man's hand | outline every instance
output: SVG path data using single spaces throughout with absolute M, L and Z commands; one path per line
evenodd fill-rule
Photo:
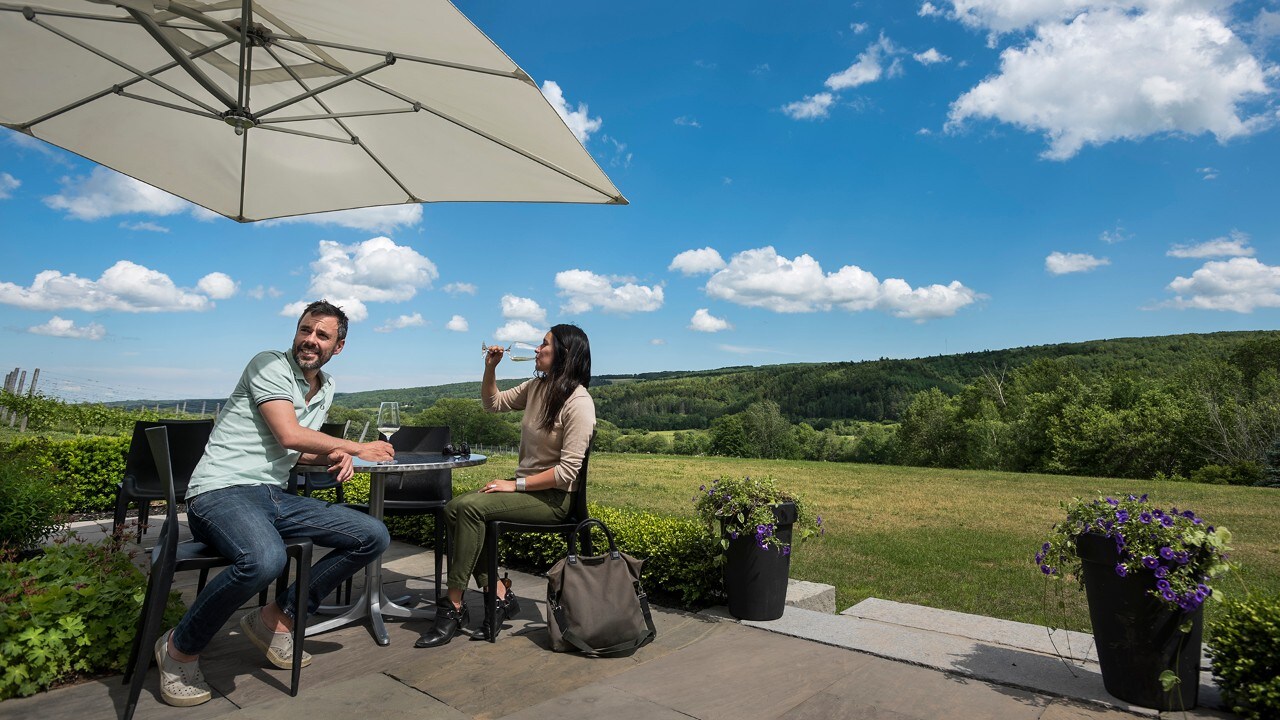
M 394 450 L 391 444 L 387 442 L 379 440 L 361 444 L 356 456 L 363 460 L 371 462 L 386 462 L 394 459 Z
M 329 472 L 335 476 L 335 480 L 340 483 L 345 482 L 353 476 L 353 466 L 351 454 L 338 450 L 334 450 L 327 455 L 328 459 L 330 463 Z

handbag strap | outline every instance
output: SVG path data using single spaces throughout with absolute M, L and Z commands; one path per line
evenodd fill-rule
M 646 594 L 639 582 L 633 582 L 647 628 L 647 632 L 643 637 L 627 641 L 603 648 L 593 648 L 569 629 L 563 607 L 559 602 L 558 595 L 550 605 L 561 633 L 562 638 L 589 656 L 602 656 L 620 653 L 638 649 L 654 640 L 656 636 L 656 630 L 652 617 Z
M 606 524 L 601 520 L 594 518 L 588 518 L 578 523 L 568 540 L 568 552 L 567 563 L 576 565 L 578 556 L 577 547 L 577 541 L 583 531 L 588 529 L 592 525 L 598 525 L 604 532 L 608 541 L 609 551 L 610 556 L 616 560 L 620 555 L 614 536 Z

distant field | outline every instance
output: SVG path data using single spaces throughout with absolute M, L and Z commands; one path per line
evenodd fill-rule
M 1241 593 L 1244 587 L 1280 594 L 1280 490 L 1163 482 L 814 462 L 596 453 L 590 463 L 590 499 L 607 505 L 691 518 L 691 500 L 699 485 L 725 475 L 769 475 L 800 492 L 828 526 L 827 536 L 799 547 L 793 557 L 792 577 L 835 585 L 838 609 L 875 597 L 1032 623 L 1062 625 L 1086 631 L 1088 622 L 1083 593 L 1065 592 L 1067 622 L 1059 611 L 1046 618 L 1045 607 L 1056 604 L 1031 559 L 1048 528 L 1062 515 L 1059 503 L 1076 496 L 1091 496 L 1097 491 L 1147 493 L 1161 505 L 1193 510 L 1215 524 L 1230 528 L 1234 536 L 1234 559 L 1242 565 L 1242 572 L 1217 583 L 1225 593 Z M 512 456 L 467 472 L 479 478 L 509 474 L 515 468 Z

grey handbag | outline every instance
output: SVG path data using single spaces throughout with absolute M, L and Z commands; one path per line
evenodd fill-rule
M 619 551 L 612 533 L 601 520 L 589 518 L 580 523 L 569 538 L 567 557 L 557 562 L 548 573 L 548 620 L 552 649 L 559 652 L 578 650 L 591 657 L 615 656 L 630 653 L 652 641 L 656 634 L 646 595 L 640 582 L 640 574 L 644 561 Z M 577 537 L 592 524 L 600 526 L 608 539 L 609 551 L 598 556 L 579 557 L 577 553 Z

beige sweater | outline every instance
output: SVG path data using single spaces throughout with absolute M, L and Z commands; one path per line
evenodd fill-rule
M 527 477 L 553 467 L 556 486 L 566 491 L 573 491 L 596 421 L 594 402 L 585 388 L 579 386 L 565 402 L 549 432 L 539 427 L 543 412 L 546 389 L 543 379 L 536 378 L 491 396 L 481 392 L 482 406 L 489 412 L 524 410 L 521 431 L 518 466 L 515 474 L 517 478 Z

